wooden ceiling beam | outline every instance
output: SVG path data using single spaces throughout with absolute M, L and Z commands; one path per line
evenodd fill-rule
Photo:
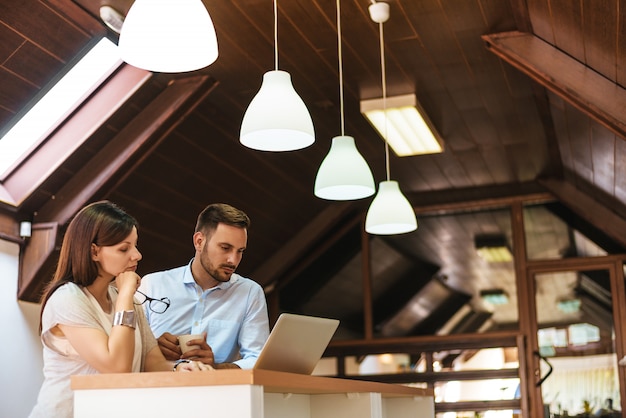
M 477 210 L 509 206 L 518 201 L 531 202 L 543 202 L 555 200 L 554 198 L 543 186 L 536 182 L 528 182 L 526 183 L 519 183 L 480 187 L 428 192 L 410 192 L 405 194 L 415 209 L 416 214 L 441 214 L 459 211 Z
M 51 278 L 49 273 L 54 264 L 60 244 L 61 232 L 63 228 L 80 208 L 94 199 L 104 198 L 140 164 L 185 118 L 209 93 L 218 83 L 208 76 L 194 76 L 172 80 L 159 96 L 122 130 L 69 181 L 63 188 L 38 211 L 33 228 L 33 235 L 24 249 L 20 270 L 18 293 L 18 299 L 34 302 L 38 302 L 41 290 Z M 39 228 L 40 224 L 46 228 Z
M 469 349 L 475 349 L 517 346 L 517 331 L 498 331 L 477 334 L 431 335 L 426 336 L 379 338 L 371 340 L 343 340 L 331 341 L 324 353 L 324 357 L 343 356 L 355 356 L 388 353 L 409 353 L 407 354 Z
M 589 67 L 561 51 L 538 37 L 528 33 L 515 31 L 481 36 L 489 50 L 499 57 L 530 77 L 615 133 L 622 138 L 626 138 L 626 91 L 616 83 L 604 77 Z
M 560 201 L 576 213 L 582 218 L 600 230 L 609 237 L 626 248 L 626 220 L 607 207 L 588 195 L 580 191 L 568 182 L 553 178 L 540 180 L 540 183 L 554 195 Z

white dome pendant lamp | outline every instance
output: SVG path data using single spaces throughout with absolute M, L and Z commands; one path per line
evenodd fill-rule
M 249 105 L 243 117 L 240 132 L 240 142 L 245 146 L 256 150 L 267 151 L 288 151 L 301 149 L 309 146 L 315 142 L 314 128 L 308 109 L 293 87 L 290 74 L 284 71 L 278 70 L 277 10 L 277 0 L 274 0 L 274 32 L 275 54 L 275 69 L 264 74 L 261 88 Z
M 389 157 L 389 144 L 385 141 L 386 170 L 387 180 L 380 183 L 378 192 L 371 204 L 366 215 L 365 228 L 367 233 L 379 235 L 393 235 L 411 232 L 417 229 L 417 221 L 413 207 L 402 193 L 397 182 L 390 180 Z M 389 19 L 389 4 L 382 2 L 375 2 L 369 6 L 370 16 L 375 22 L 379 23 L 382 79 L 383 106 L 386 111 L 386 78 L 385 65 L 383 23 Z
M 375 183 L 369 166 L 356 147 L 355 141 L 353 137 L 345 135 L 344 120 L 343 78 L 342 59 L 342 44 L 340 10 L 340 0 L 337 0 L 337 24 L 339 68 L 340 104 L 341 136 L 337 136 L 332 139 L 331 147 L 329 152 L 322 162 L 318 171 L 315 182 L 314 193 L 317 197 L 330 200 L 354 200 L 371 196 L 375 191 Z
M 119 49 L 122 60 L 136 67 L 155 72 L 170 73 L 186 72 L 201 69 L 213 63 L 218 58 L 218 49 L 217 38 L 211 17 L 201 0 L 135 0 L 130 8 L 122 26 L 119 41 Z

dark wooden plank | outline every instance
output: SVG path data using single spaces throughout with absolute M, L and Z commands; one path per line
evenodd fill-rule
M 0 84 L 0 102 L 5 110 L 10 112 L 16 114 L 22 109 L 37 92 L 38 90 L 34 85 L 26 81 L 12 72 L 0 67 L 0 80 L 3 80 Z
M 0 42 L 0 63 L 4 63 L 13 53 L 17 49 L 25 42 L 25 39 L 18 34 L 14 31 L 10 29 L 10 27 L 4 24 L 0 24 L 0 38 L 3 42 Z
M 102 37 L 106 35 L 107 31 L 103 23 L 99 18 L 99 14 L 90 14 L 73 1 L 59 0 L 40 0 L 65 19 L 68 24 L 76 27 L 93 37 Z
M 617 41 L 616 68 L 616 82 L 622 86 L 626 86 L 626 8 L 620 6 L 617 16 L 618 21 L 617 32 Z
M 492 176 L 495 182 L 500 184 L 513 182 L 517 180 L 514 175 L 511 169 L 511 156 L 509 156 L 506 147 L 498 146 L 494 146 L 492 147 L 484 147 L 481 151 L 482 156 L 487 163 L 488 169 Z
M 480 151 L 475 149 L 474 151 L 464 152 L 459 154 L 458 158 L 469 178 L 472 186 L 480 186 L 494 183 L 493 182 L 493 177 Z
M 603 75 L 612 81 L 616 81 L 616 62 L 618 50 L 617 49 L 617 29 L 618 21 L 617 19 L 619 10 L 624 4 L 618 0 L 610 0 L 598 2 L 593 0 L 583 0 L 583 34 L 585 46 L 585 63 L 599 73 Z
M 559 1 L 553 1 L 549 3 L 550 9 L 550 19 L 553 25 L 554 45 L 581 62 L 586 62 L 586 50 L 584 41 L 588 40 L 583 31 L 587 23 L 583 24 L 583 13 L 582 6 L 583 2 Z M 586 16 L 590 5 L 588 1 L 584 9 L 584 15 Z
M 616 143 L 622 140 L 616 137 L 614 133 L 610 131 L 600 124 L 594 123 L 591 127 L 591 145 L 591 156 L 593 164 L 593 176 L 594 184 L 601 190 L 612 196 L 615 196 L 615 173 L 624 167 L 615 166 L 615 151 Z
M 568 141 L 567 145 L 571 152 L 573 168 L 577 174 L 593 184 L 593 167 L 591 151 L 591 137 L 590 124 L 592 123 L 589 119 L 582 117 L 581 112 L 577 109 L 566 103 L 565 114 L 567 120 L 568 130 Z
M 615 166 L 619 168 L 615 172 L 615 198 L 623 202 L 626 202 L 626 170 L 622 169 L 626 166 L 626 141 L 617 141 L 615 149 Z
M 60 72 L 64 65 L 64 63 L 44 50 L 27 41 L 19 48 L 14 53 L 9 59 L 5 61 L 4 67 L 18 75 L 22 78 L 40 89 L 50 82 L 51 76 Z
M 550 6 L 550 0 L 526 0 L 526 3 L 532 31 L 529 31 L 549 43 L 555 44 L 554 31 L 551 19 Z
M 37 46 L 48 51 L 53 56 L 64 62 L 74 57 L 76 51 L 87 45 L 90 40 L 91 36 L 75 26 L 70 24 L 50 8 L 38 0 L 25 0 L 20 2 L 0 1 L 0 15 L 5 24 L 11 27 L 19 34 Z M 46 22 L 46 24 L 39 23 Z

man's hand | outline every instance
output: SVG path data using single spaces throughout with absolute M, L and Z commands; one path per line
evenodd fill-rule
M 179 358 L 186 358 L 195 360 L 211 366 L 215 368 L 214 355 L 211 347 L 207 344 L 206 339 L 206 333 L 203 333 L 203 338 L 188 341 L 187 345 L 198 345 L 201 347 L 198 349 L 192 349 L 181 355 L 179 354 Z M 180 347 L 179 346 L 178 351 L 180 353 Z
M 181 358 L 181 350 L 178 344 L 177 336 L 166 332 L 157 339 L 158 345 L 165 358 L 168 360 L 174 361 Z

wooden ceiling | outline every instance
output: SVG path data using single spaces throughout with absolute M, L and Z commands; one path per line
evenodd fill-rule
M 430 314 L 447 305 L 446 319 L 467 304 L 477 307 L 479 291 L 499 286 L 515 294 L 513 267 L 481 265 L 473 250 L 473 237 L 480 233 L 501 233 L 511 239 L 510 215 L 505 204 L 524 198 L 534 201 L 561 201 L 561 205 L 538 208 L 527 228 L 534 231 L 533 248 L 540 255 L 574 247 L 567 223 L 596 232 L 596 244 L 610 252 L 626 247 L 626 149 L 624 123 L 625 1 L 487 0 L 390 0 L 391 18 L 385 25 L 388 96 L 414 93 L 445 141 L 443 154 L 399 158 L 391 154 L 391 174 L 417 210 L 419 229 L 403 237 L 370 237 L 369 250 L 378 331 L 405 307 L 441 293 L 441 305 L 429 308 Z M 206 69 L 186 74 L 135 74 L 132 69 L 121 70 L 119 77 L 148 79 L 127 101 L 111 101 L 111 114 L 102 122 L 81 118 L 83 127 L 57 133 L 67 145 L 47 153 L 29 168 L 49 175 L 32 193 L 15 179 L 4 179 L 1 234 L 15 237 L 17 220 L 31 217 L 37 225 L 56 225 L 42 246 L 50 257 L 28 254 L 33 281 L 22 282 L 21 298 L 34 301 L 50 272 L 63 227 L 80 206 L 103 197 L 115 201 L 140 220 L 141 274 L 187 263 L 193 255 L 191 237 L 197 213 L 210 202 L 226 202 L 245 210 L 252 219 L 248 249 L 238 272 L 281 292 L 277 308 L 338 317 L 346 323 L 358 323 L 363 309 L 363 219 L 371 199 L 343 203 L 320 200 L 313 195 L 314 176 L 334 137 L 340 134 L 336 4 L 334 0 L 282 0 L 278 2 L 279 68 L 291 74 L 294 86 L 309 108 L 316 131 L 316 144 L 303 150 L 283 153 L 257 152 L 244 147 L 237 141 L 241 120 L 265 73 L 274 68 L 273 11 L 272 0 L 204 0 L 216 27 L 220 51 L 219 59 Z M 126 14 L 131 0 L 0 0 L 0 132 L 4 130 L 83 48 L 100 36 L 118 39 L 99 19 L 99 6 L 107 4 Z M 368 18 L 368 0 L 342 0 L 341 7 L 346 133 L 354 137 L 377 182 L 385 179 L 384 144 L 359 111 L 359 100 L 382 96 L 377 25 Z M 60 166 L 52 160 L 67 150 L 80 130 L 86 141 Z M 397 333 L 434 332 L 444 324 L 424 322 L 421 331 L 416 318 Z M 491 319 L 504 324 L 515 320 L 515 303 L 506 310 L 496 311 Z M 361 323 L 350 331 L 363 332 Z

